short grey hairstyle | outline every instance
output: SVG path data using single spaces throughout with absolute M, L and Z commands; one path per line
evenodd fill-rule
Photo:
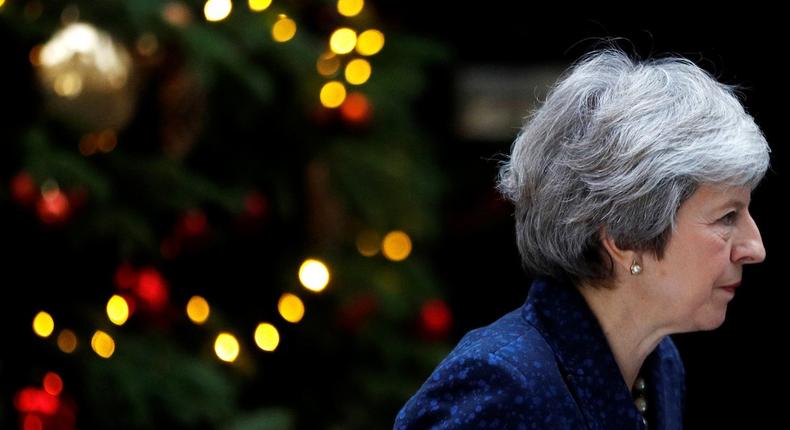
M 608 47 L 587 53 L 568 69 L 552 87 L 541 106 L 530 113 L 512 145 L 511 153 L 500 166 L 497 189 L 515 205 L 516 237 L 524 268 L 530 273 L 600 286 L 614 276 L 613 263 L 601 245 L 600 230 L 602 226 L 620 248 L 651 253 L 660 260 L 675 226 L 678 209 L 702 184 L 756 187 L 768 170 L 770 149 L 761 131 L 739 101 L 735 86 L 721 83 L 690 60 L 676 56 L 643 60 L 634 59 L 617 47 Z

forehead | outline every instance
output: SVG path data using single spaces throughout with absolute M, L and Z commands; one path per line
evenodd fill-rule
M 714 186 L 705 184 L 699 186 L 693 195 L 689 198 L 688 203 L 692 206 L 705 210 L 711 210 L 722 209 L 730 207 L 741 208 L 749 206 L 751 198 L 751 189 L 748 187 L 734 187 Z

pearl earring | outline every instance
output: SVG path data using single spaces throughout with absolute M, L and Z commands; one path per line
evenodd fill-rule
M 634 275 L 638 275 L 641 273 L 642 269 L 642 267 L 635 261 L 634 261 L 630 268 L 631 274 Z

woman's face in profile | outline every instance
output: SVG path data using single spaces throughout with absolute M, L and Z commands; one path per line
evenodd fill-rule
M 743 264 L 759 263 L 765 259 L 765 252 L 758 227 L 748 211 L 751 190 L 747 187 L 723 188 L 703 185 L 679 208 L 676 229 L 670 238 L 663 260 L 659 261 L 645 255 L 645 268 L 643 282 L 646 299 L 652 301 L 664 324 L 673 332 L 683 332 L 715 329 L 724 322 L 728 303 L 738 291 L 734 292 L 721 288 L 741 281 Z

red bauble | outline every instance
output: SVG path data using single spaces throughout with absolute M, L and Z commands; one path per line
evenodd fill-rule
M 448 333 L 452 323 L 452 316 L 449 308 L 444 300 L 438 299 L 433 299 L 425 302 L 422 307 L 420 314 L 421 326 L 426 335 L 433 338 L 439 338 L 444 337 Z

